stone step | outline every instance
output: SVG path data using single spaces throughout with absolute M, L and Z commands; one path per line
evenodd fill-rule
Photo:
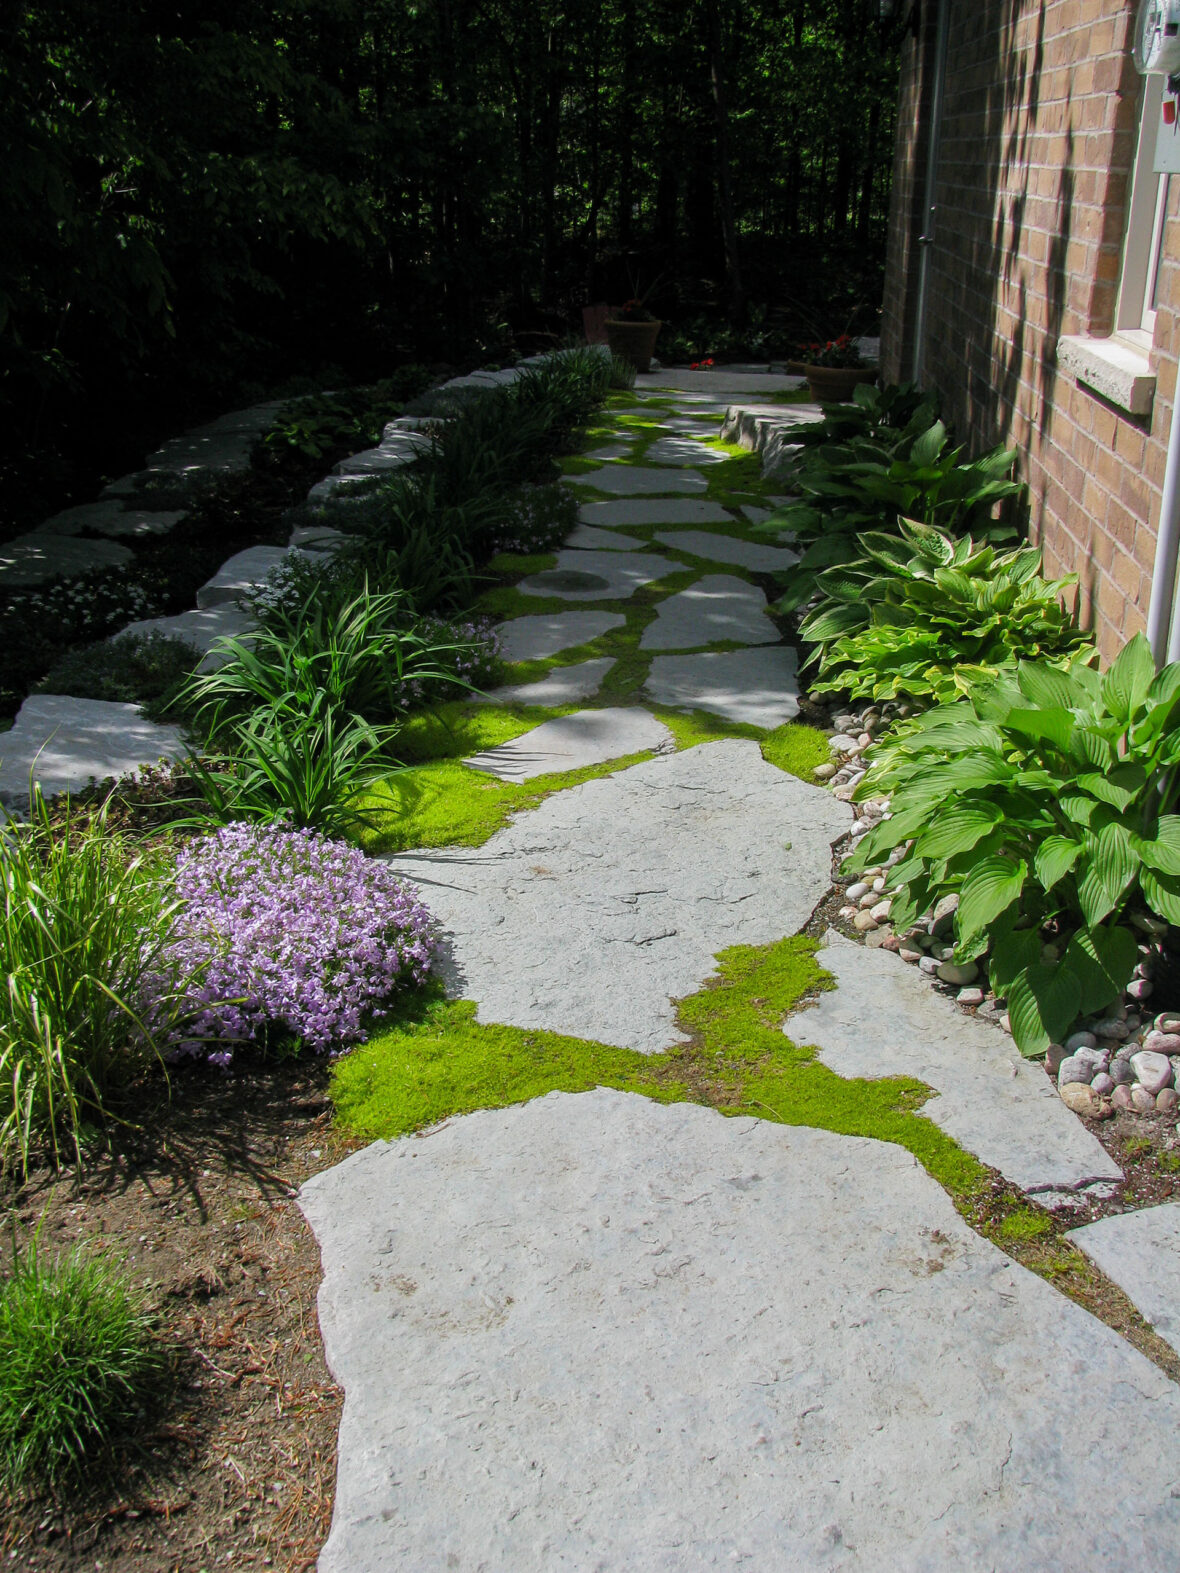
M 37 693 L 24 701 L 10 731 L 0 735 L 0 803 L 19 808 L 27 803 L 31 776 L 35 777 L 46 797 L 83 790 L 91 781 L 128 775 L 163 759 L 182 759 L 189 751 L 176 727 L 156 725 L 144 718 L 136 705 Z

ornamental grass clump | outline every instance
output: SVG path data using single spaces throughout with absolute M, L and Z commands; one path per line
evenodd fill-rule
M 200 980 L 193 1028 L 174 1045 L 177 1054 L 205 1055 L 215 1064 L 228 1065 L 234 1043 L 293 1041 L 319 1052 L 336 1052 L 360 1040 L 367 1024 L 382 1018 L 395 991 L 426 982 L 439 948 L 434 923 L 413 890 L 381 863 L 368 860 L 360 851 L 312 832 L 236 823 L 193 841 L 176 858 L 175 886 L 181 905 L 172 957 Z

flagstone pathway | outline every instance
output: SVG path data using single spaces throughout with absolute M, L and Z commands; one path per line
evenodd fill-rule
M 300 1200 L 324 1253 L 320 1315 L 329 1361 L 345 1392 L 334 1519 L 320 1573 L 367 1573 L 386 1568 L 500 1570 L 890 1569 L 1171 1570 L 1180 1540 L 1180 1392 L 1142 1353 L 966 1226 L 941 1188 L 903 1148 L 873 1139 L 778 1124 L 602 1089 L 457 1117 L 418 1136 L 374 1144 L 306 1184 Z M 448 990 L 475 1003 L 477 1021 L 559 1032 L 654 1055 L 682 1041 L 674 1004 L 714 976 L 717 951 L 799 933 L 830 887 L 832 850 L 852 822 L 847 806 L 767 763 L 756 740 L 724 737 L 675 751 L 653 709 L 775 728 L 799 709 L 795 650 L 778 642 L 763 593 L 793 555 L 748 533 L 772 499 L 715 488 L 725 455 L 713 442 L 730 393 L 766 398 L 794 383 L 750 374 L 658 374 L 639 380 L 646 428 L 596 434 L 598 470 L 571 474 L 581 521 L 551 570 L 533 575 L 502 635 L 519 677 L 487 701 L 580 707 L 466 763 L 514 779 L 645 749 L 650 758 L 553 794 L 477 847 L 420 849 L 390 859 L 419 889 L 446 929 Z M 853 1084 L 909 1073 L 934 1089 L 920 1112 L 1011 1181 L 1046 1200 L 1118 1183 L 1118 1168 L 1002 1035 L 927 989 L 895 957 L 830 936 L 821 957 L 837 987 L 788 1017 L 783 1029 Z M 771 405 L 780 428 L 796 411 Z

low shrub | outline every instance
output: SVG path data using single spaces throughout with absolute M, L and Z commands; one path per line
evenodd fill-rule
M 187 642 L 155 630 L 145 635 L 130 635 L 93 644 L 68 651 L 37 686 L 39 692 L 114 702 L 149 704 L 153 719 L 164 719 L 175 712 L 173 702 L 202 659 L 200 650 Z
M 277 453 L 290 448 L 313 460 L 341 449 L 356 451 L 377 444 L 387 423 L 402 414 L 405 403 L 421 395 L 430 382 L 430 372 L 423 366 L 411 364 L 401 367 L 388 379 L 371 386 L 305 396 L 284 405 L 262 443 L 264 451 Z
M 52 1264 L 43 1261 L 35 1241 L 22 1252 L 14 1252 L 12 1272 L 0 1291 L 0 1478 L 8 1488 L 57 1486 L 92 1469 L 102 1450 L 138 1424 L 155 1405 L 168 1361 L 140 1292 L 106 1259 L 77 1251 Z
M 206 1055 L 216 1064 L 228 1064 L 234 1043 L 281 1037 L 325 1053 L 358 1041 L 367 1023 L 381 1019 L 394 991 L 425 982 L 437 956 L 436 932 L 427 910 L 385 864 L 367 859 L 361 851 L 310 832 L 234 823 L 187 845 L 176 858 L 175 887 L 181 905 L 170 959 L 176 968 L 200 978 L 199 997 L 204 1006 L 176 1051 Z
M 896 893 L 891 917 L 899 931 L 947 894 L 957 894 L 956 958 L 986 957 L 992 988 L 1006 998 L 1014 1039 L 1025 1054 L 1040 1053 L 1078 1018 L 1118 1001 L 1138 961 L 1135 915 L 1180 923 L 1180 663 L 1157 672 L 1146 640 L 1137 635 L 1102 675 L 1079 659 L 1068 669 L 1027 661 L 954 704 L 937 706 L 880 744 L 857 797 L 891 794 L 891 817 L 865 836 L 845 868 L 864 869 L 907 842 L 907 853 L 890 874 Z
M 561 546 L 576 527 L 578 520 L 578 500 L 572 489 L 560 484 L 522 487 L 510 496 L 503 531 L 493 542 L 495 551 L 526 555 L 541 555 Z
M 0 934 L 0 964 L 7 988 L 0 1012 L 0 1083 L 6 1091 L 0 1110 L 0 1163 L 27 1171 L 32 1146 L 44 1141 L 57 1161 L 66 1143 L 81 1160 L 83 1128 L 112 1114 L 112 1099 L 144 1073 L 158 1057 L 161 1044 L 184 1014 L 187 982 L 166 959 L 175 912 L 152 868 L 108 830 L 105 807 L 79 827 L 57 814 L 54 821 L 38 788 L 33 789 L 29 822 L 8 824 L 0 843 L 4 922 Z

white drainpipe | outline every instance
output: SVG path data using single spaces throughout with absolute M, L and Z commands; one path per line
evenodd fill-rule
M 934 239 L 936 208 L 936 189 L 945 85 L 948 35 L 948 0 L 937 0 L 934 76 L 932 89 L 925 177 L 923 227 L 918 239 L 919 253 L 919 270 L 917 296 L 915 305 L 912 365 L 912 380 L 921 386 L 924 374 L 927 304 L 929 281 L 929 258 Z
M 1174 618 L 1174 597 L 1180 541 L 1180 367 L 1178 373 L 1171 418 L 1147 622 L 1146 635 L 1157 664 L 1180 660 L 1180 618 Z

